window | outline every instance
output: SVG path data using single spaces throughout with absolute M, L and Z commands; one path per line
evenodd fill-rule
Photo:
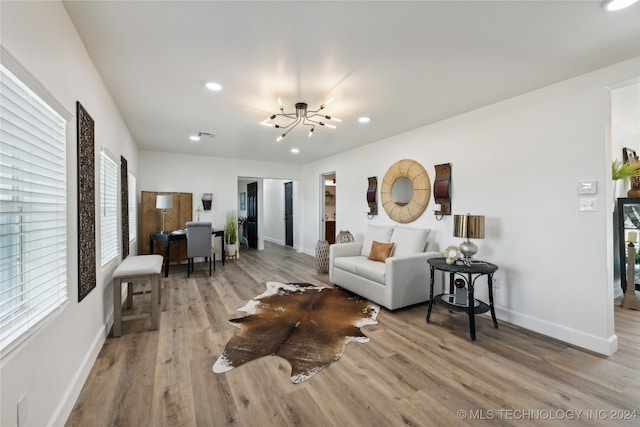
M 130 242 L 136 239 L 137 233 L 137 201 L 136 178 L 132 173 L 128 173 L 128 205 L 129 227 L 129 240 Z
M 4 65 L 0 66 L 0 349 L 4 349 L 50 314 L 67 300 L 67 225 L 66 174 L 66 120 Z
M 101 152 L 100 179 L 100 207 L 101 229 L 101 266 L 104 266 L 115 258 L 119 256 L 118 235 L 118 224 L 117 199 L 118 195 L 117 180 L 118 166 L 104 148 Z

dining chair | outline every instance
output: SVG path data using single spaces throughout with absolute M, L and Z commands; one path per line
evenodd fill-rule
M 213 261 L 213 268 L 215 271 L 215 254 L 212 236 L 212 222 L 200 222 L 192 221 L 187 223 L 187 239 L 188 277 L 193 270 L 194 264 L 194 257 L 203 257 L 209 261 L 209 276 L 211 276 L 212 268 L 212 259 Z

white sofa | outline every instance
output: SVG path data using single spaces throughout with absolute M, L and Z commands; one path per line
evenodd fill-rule
M 444 256 L 435 247 L 433 251 L 426 251 L 428 244 L 427 240 L 430 230 L 398 226 L 378 226 L 368 225 L 364 241 L 334 244 L 329 247 L 329 278 L 332 283 L 391 310 L 427 301 L 429 297 L 430 268 L 427 262 L 428 258 Z M 384 243 L 394 242 L 394 246 L 390 256 L 382 262 L 368 259 L 373 241 Z

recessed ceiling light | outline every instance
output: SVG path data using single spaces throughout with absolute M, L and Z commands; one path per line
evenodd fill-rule
M 213 82 L 209 82 L 205 84 L 206 88 L 212 91 L 221 91 L 222 87 L 220 84 Z
M 638 1 L 639 0 L 609 0 L 611 1 L 607 2 L 605 6 L 607 11 L 617 11 L 628 7 L 632 5 Z
M 196 135 L 193 135 L 189 136 L 189 139 L 194 142 L 197 142 L 201 140 L 200 136 Z
M 297 148 L 291 148 L 291 153 L 295 154 L 299 153 L 299 149 Z
M 368 123 L 372 120 L 370 118 L 366 116 L 363 116 L 358 118 L 358 122 L 363 123 Z

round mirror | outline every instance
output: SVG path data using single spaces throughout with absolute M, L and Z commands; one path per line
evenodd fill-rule
M 429 177 L 423 166 L 417 161 L 408 159 L 404 159 L 397 162 L 390 167 L 384 176 L 380 191 L 382 205 L 389 217 L 397 222 L 404 223 L 408 223 L 417 219 L 424 211 L 428 204 L 431 193 L 431 186 Z
M 413 185 L 410 179 L 405 176 L 401 176 L 394 181 L 392 188 L 392 199 L 396 204 L 400 206 L 404 206 L 409 203 L 412 197 L 413 193 Z

